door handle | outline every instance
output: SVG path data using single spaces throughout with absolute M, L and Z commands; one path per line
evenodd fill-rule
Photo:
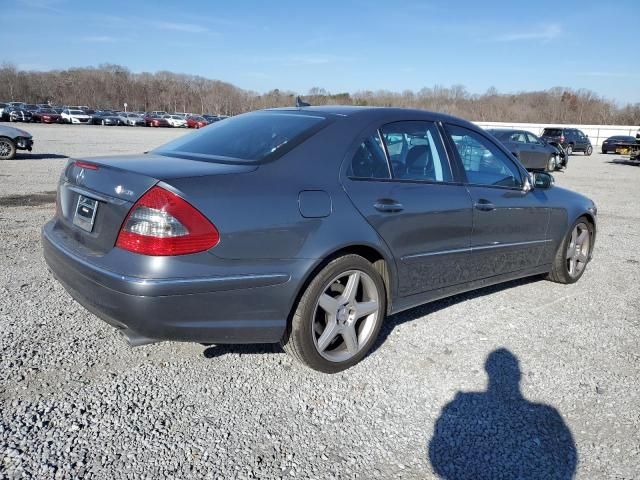
M 480 199 L 479 201 L 474 204 L 474 206 L 477 210 L 484 211 L 490 211 L 495 210 L 495 205 L 489 201 L 484 199 Z
M 375 209 L 381 212 L 393 213 L 402 211 L 404 208 L 402 204 L 394 200 L 388 199 L 378 199 L 374 205 Z

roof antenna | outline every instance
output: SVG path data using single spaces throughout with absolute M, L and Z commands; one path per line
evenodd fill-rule
M 311 106 L 311 104 L 303 101 L 302 100 L 300 96 L 297 96 L 296 99 L 296 108 L 305 107 Z

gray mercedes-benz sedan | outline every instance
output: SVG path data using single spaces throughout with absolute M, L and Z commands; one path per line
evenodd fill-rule
M 281 342 L 285 350 L 309 367 L 325 372 L 338 372 L 360 361 L 372 346 L 386 316 L 437 299 L 516 278 L 544 274 L 555 282 L 572 283 L 580 279 L 592 254 L 596 230 L 596 207 L 590 199 L 554 185 L 549 173 L 531 174 L 495 139 L 467 121 L 440 114 L 415 110 L 334 106 L 265 110 L 237 116 L 181 137 L 146 154 L 69 160 L 59 180 L 56 215 L 42 230 L 44 255 L 52 272 L 79 303 L 120 330 L 132 345 L 167 340 L 219 343 Z

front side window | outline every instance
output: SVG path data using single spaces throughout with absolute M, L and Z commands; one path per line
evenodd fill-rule
M 494 144 L 486 138 L 474 131 L 459 126 L 447 125 L 447 130 L 458 152 L 469 183 L 482 185 L 508 187 L 512 188 L 521 187 L 521 174 L 516 165 Z
M 394 179 L 415 180 L 434 182 L 452 182 L 452 176 L 436 125 L 432 122 L 418 121 L 407 121 L 388 124 L 382 127 L 381 132 L 388 152 Z
M 352 158 L 347 175 L 356 178 L 390 179 L 390 172 L 385 153 L 378 134 L 377 133 L 366 138 L 358 147 Z

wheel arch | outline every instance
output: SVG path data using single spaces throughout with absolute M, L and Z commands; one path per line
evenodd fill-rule
M 385 287 L 386 303 L 386 314 L 390 312 L 396 286 L 396 268 L 395 263 L 391 257 L 379 247 L 365 243 L 354 243 L 338 247 L 328 252 L 316 262 L 312 266 L 304 275 L 297 290 L 289 310 L 287 321 L 288 326 L 290 325 L 292 316 L 294 314 L 301 297 L 317 274 L 329 263 L 333 260 L 340 257 L 351 254 L 359 255 L 367 260 L 371 263 L 381 276 Z

